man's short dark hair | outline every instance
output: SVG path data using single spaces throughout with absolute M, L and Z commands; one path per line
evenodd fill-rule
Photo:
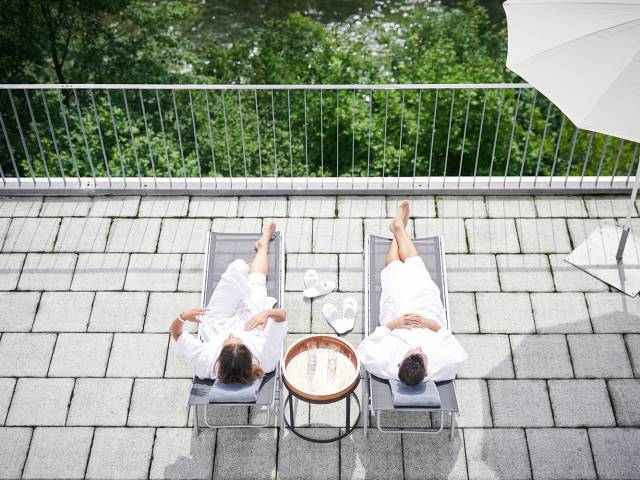
M 422 382 L 426 375 L 426 368 L 424 358 L 422 355 L 416 354 L 412 354 L 405 358 L 400 364 L 398 374 L 400 381 L 409 386 L 416 386 Z

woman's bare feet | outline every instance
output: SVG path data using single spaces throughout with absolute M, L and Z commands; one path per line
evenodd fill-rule
M 398 206 L 395 216 L 389 227 L 390 231 L 394 233 L 399 229 L 406 229 L 409 219 L 410 211 L 409 202 L 405 200 L 401 202 Z
M 264 245 L 268 246 L 269 242 L 273 236 L 275 232 L 276 228 L 276 224 L 272 222 L 264 228 L 262 236 L 255 244 L 254 248 L 256 252 Z

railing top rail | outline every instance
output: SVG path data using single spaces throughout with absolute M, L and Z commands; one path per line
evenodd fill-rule
M 534 88 L 526 83 L 481 83 L 459 84 L 280 84 L 276 85 L 258 84 L 254 85 L 246 84 L 59 84 L 51 83 L 49 84 L 0 84 L 0 89 L 4 90 L 19 89 L 35 90 L 44 89 L 104 89 L 109 90 L 130 89 L 153 90 L 353 90 L 420 90 L 453 89 L 457 90 L 472 89 L 515 89 L 520 88 L 527 89 Z

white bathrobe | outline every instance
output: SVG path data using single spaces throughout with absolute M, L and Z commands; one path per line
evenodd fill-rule
M 380 326 L 359 344 L 357 351 L 362 364 L 372 374 L 380 378 L 398 380 L 398 367 L 409 350 L 420 347 L 427 357 L 427 375 L 425 380 L 441 381 L 453 379 L 460 370 L 467 357 L 466 353 L 450 331 L 445 328 L 445 315 L 438 287 L 432 280 L 421 258 L 417 257 L 409 257 L 405 262 L 395 261 L 386 266 L 381 275 L 382 292 L 380 302 Z M 414 313 L 439 323 L 442 328 L 437 332 L 424 328 L 402 328 L 391 330 L 385 326 L 388 322 L 409 313 Z
M 241 339 L 253 354 L 255 362 L 267 373 L 273 371 L 280 360 L 283 342 L 287 331 L 287 322 L 276 322 L 270 318 L 264 327 L 258 327 L 250 331 L 244 331 L 245 325 L 253 315 L 272 307 L 276 300 L 267 296 L 266 285 L 266 277 L 260 273 L 249 273 L 249 265 L 242 260 L 235 260 L 227 268 L 222 276 L 207 305 L 208 311 L 200 326 L 202 342 L 184 330 L 176 342 L 176 351 L 183 356 L 192 367 L 197 377 L 215 379 L 214 365 L 221 351 L 223 342 L 227 339 L 230 333 Z

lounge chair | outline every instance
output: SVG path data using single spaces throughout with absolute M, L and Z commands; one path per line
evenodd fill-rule
M 377 429 L 384 433 L 412 433 L 435 434 L 443 431 L 446 413 L 450 415 L 450 438 L 453 438 L 455 430 L 455 416 L 459 411 L 454 381 L 437 382 L 437 386 L 442 406 L 437 408 L 415 407 L 398 407 L 394 406 L 390 385 L 388 381 L 365 372 L 365 380 L 362 411 L 372 413 L 376 418 Z M 381 273 L 385 265 L 385 258 L 391 239 L 378 236 L 370 235 L 367 241 L 365 259 L 365 310 L 364 325 L 365 335 L 369 335 L 379 324 L 379 315 L 381 287 Z M 446 327 L 449 328 L 448 298 L 443 243 L 441 236 L 434 236 L 413 241 L 433 280 L 439 288 L 445 312 Z M 407 411 L 439 414 L 439 428 L 388 429 L 382 427 L 382 413 L 392 411 Z M 366 438 L 370 419 L 368 414 L 364 414 L 364 434 Z
M 199 430 L 198 419 L 199 410 L 204 409 L 204 424 L 210 428 L 262 428 L 270 425 L 272 417 L 278 418 L 280 391 L 279 365 L 274 371 L 269 373 L 265 376 L 259 389 L 256 402 L 248 403 L 209 403 L 208 394 L 215 380 L 194 377 L 188 401 L 188 406 L 192 407 L 194 435 L 197 435 Z M 223 233 L 210 232 L 208 236 L 204 265 L 203 283 L 201 301 L 202 307 L 206 305 L 220 279 L 230 262 L 238 258 L 249 261 L 253 258 L 255 242 L 259 239 L 261 234 Z M 262 424 L 208 424 L 207 413 L 209 408 L 239 406 L 258 407 L 266 412 L 266 421 Z M 269 273 L 267 277 L 267 291 L 269 296 L 276 298 L 276 307 L 282 306 L 284 286 L 284 248 L 281 233 L 277 231 L 270 247 L 269 262 Z M 202 338 L 198 328 L 198 338 Z

